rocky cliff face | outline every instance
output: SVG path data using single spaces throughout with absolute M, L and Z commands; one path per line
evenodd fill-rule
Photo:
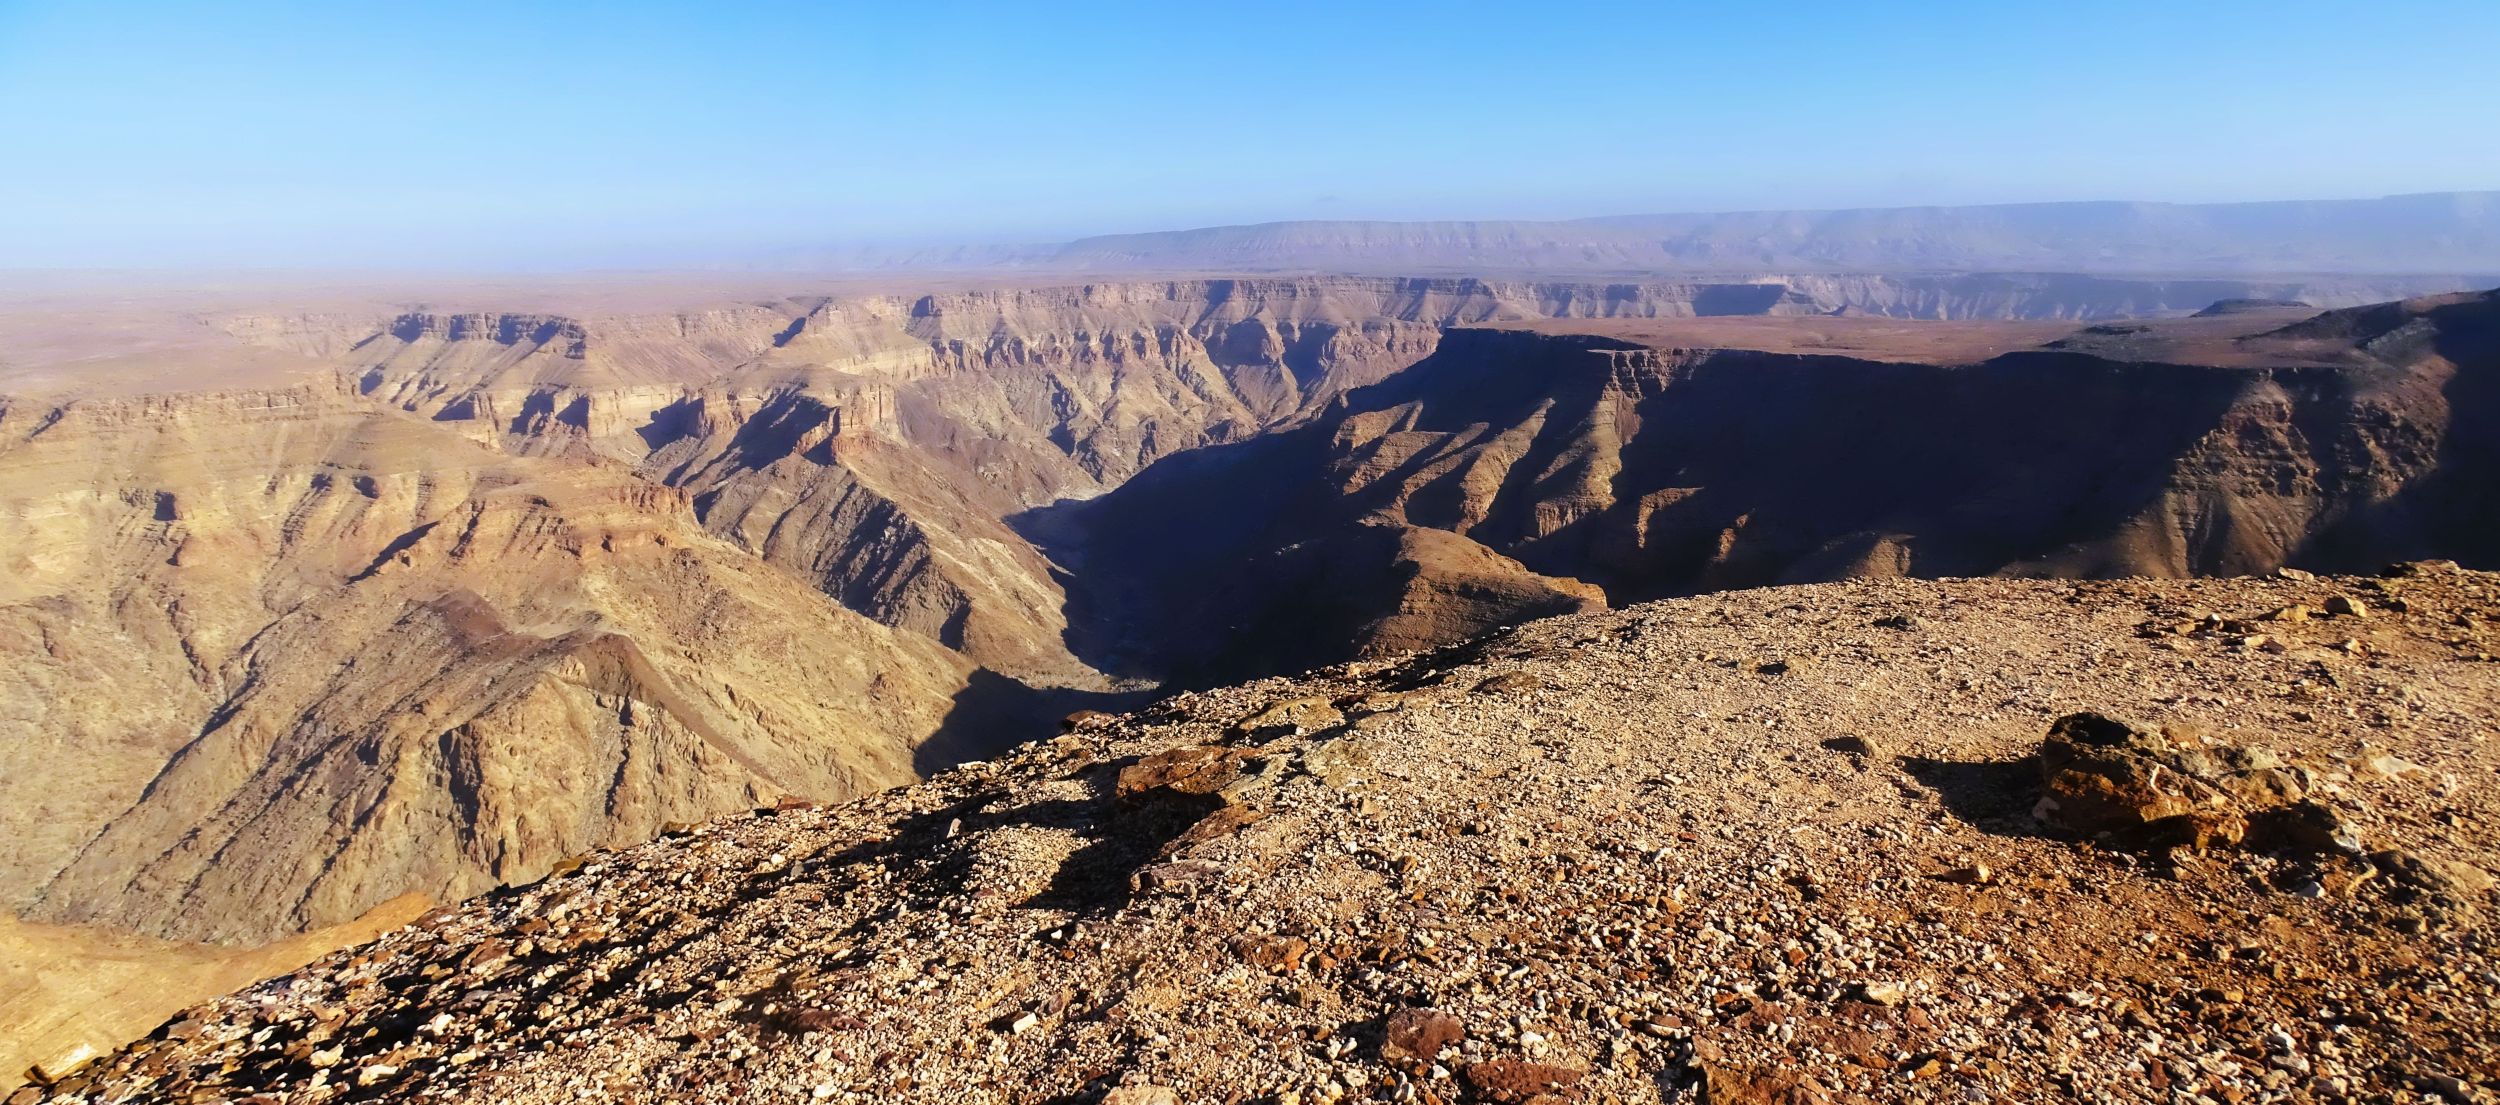
M 939 732 L 974 666 L 1038 684 L 1101 688 L 1109 678 L 1201 681 L 1444 643 L 1515 621 L 1668 594 L 1860 575 L 2196 575 L 2445 553 L 2487 562 L 2495 549 L 2492 297 L 2451 297 L 2289 320 L 2258 310 L 2175 324 L 2089 327 L 2048 345 L 1974 358 L 1819 351 L 1673 329 L 1737 292 L 1704 288 L 1319 279 L 1163 283 L 760 305 L 597 323 L 553 315 L 403 314 L 353 346 L 334 385 L 7 406 L 4 621 L 23 686 L 8 755 L 45 792 L 9 807 L 4 859 L 30 917 L 98 921 L 174 937 L 249 938 L 343 919 L 403 891 L 458 896 L 686 816 L 791 794 L 842 795 L 909 777 L 913 746 Z M 1502 329 L 1518 317 L 1585 321 L 1582 334 Z M 105 699 L 80 690 L 106 671 L 128 692 Z M 1791 287 L 1745 309 L 1803 310 Z
M 2500 298 L 2466 295 L 2328 312 L 2248 306 L 2200 319 L 2092 324 L 1892 323 L 1867 288 L 1796 284 L 1622 285 L 1303 278 L 769 301 L 657 314 L 429 312 L 237 322 L 228 330 L 284 348 L 288 385 L 0 398 L 0 650 L 15 686 L 0 707 L 0 884 L 20 917 L 176 938 L 247 942 L 357 917 L 406 894 L 449 899 L 540 876 L 570 855 L 727 810 L 872 791 L 1036 733 L 1075 696 L 1229 679 L 1444 644 L 1529 619 L 1711 589 L 1864 576 L 2179 576 L 2443 555 L 2500 564 Z
M 1084 681 L 1085 666 L 1067 650 L 1062 589 L 1047 563 L 1002 519 L 1049 502 L 1097 494 L 1163 457 L 1302 420 L 1348 389 L 1380 380 L 1429 354 L 1446 326 L 1500 319 L 1799 312 L 1813 308 L 1778 284 L 1591 285 L 1485 281 L 1309 278 L 1162 282 L 797 301 L 669 316 L 582 320 L 549 315 L 403 314 L 354 346 L 346 367 L 362 394 L 517 454 L 620 457 L 661 482 L 687 489 L 707 526 L 873 618 L 934 637 L 995 669 L 1051 682 Z
M 1 813 L 11 908 L 32 920 L 92 922 L 179 939 L 252 940 L 351 918 L 403 892 L 452 899 L 533 874 L 594 845 L 646 838 L 664 824 L 781 798 L 861 793 L 911 778 L 913 746 L 938 728 L 970 666 L 933 642 L 868 622 L 702 531 L 682 493 L 637 479 L 622 466 L 559 464 L 500 455 L 428 423 L 369 408 L 348 391 L 321 389 L 72 404 L 0 453 L 0 547 L 9 551 L 0 627 L 17 684 L 0 747 L 13 795 Z
M 1306 422 L 1348 391 L 1378 382 L 1431 355 L 1449 327 L 1533 320 L 1849 313 L 1944 319 L 2186 313 L 2222 297 L 2255 295 L 2346 302 L 2358 287 L 2067 277 L 1815 277 L 1732 283 L 1599 283 L 1326 277 L 1172 281 L 784 300 L 699 311 L 585 318 L 484 313 L 404 313 L 354 344 L 344 363 L 362 393 L 516 453 L 616 457 L 694 495 L 699 514 L 713 531 L 810 579 L 855 611 L 947 642 L 985 665 L 1032 679 L 1083 682 L 1084 661 L 1069 651 L 1062 585 L 1048 562 L 1002 520 L 1059 500 L 1096 496 L 1167 456 Z M 303 325 L 247 327 L 304 345 Z
M 1617 602 L 1710 590 L 1869 575 L 2176 576 L 2260 572 L 2285 563 L 2346 569 L 2434 551 L 2491 558 L 2493 457 L 2482 429 L 2494 416 L 2492 323 L 2500 298 L 2478 296 L 2412 304 L 2356 335 L 2344 314 L 2191 348 L 2118 334 L 2003 354 L 1971 365 L 1631 342 L 1608 336 L 1453 330 L 1430 359 L 1299 428 L 1158 465 L 1107 497 L 1037 516 L 1034 531 L 1079 534 L 1076 555 L 1097 569 L 1077 598 L 1128 635 L 1102 659 L 1205 680 L 1362 655 L 1364 636 L 1305 637 L 1290 626 L 1334 623 L 1345 594 L 1273 565 L 1335 560 L 1334 575 L 1361 578 L 1347 563 L 1384 563 L 1378 529 L 1443 531 L 1465 542 L 1460 575 L 1507 557 L 1523 597 L 1453 618 L 1452 637 L 1548 611 L 1555 578 L 1593 583 Z M 1229 565 L 1230 587 L 1211 595 L 1200 584 L 1211 565 Z M 1211 638 L 1194 628 L 1207 623 L 1271 631 Z M 1215 519 L 1187 511 L 1201 501 L 1230 505 Z

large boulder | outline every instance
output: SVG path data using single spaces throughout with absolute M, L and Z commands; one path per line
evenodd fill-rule
M 2043 792 L 2033 815 L 2054 829 L 2127 847 L 2211 846 L 2236 844 L 2245 836 L 2246 824 L 2221 790 L 2182 767 L 2171 741 L 2162 735 L 2096 713 L 2078 713 L 2057 719 L 2038 752 Z
M 2207 743 L 2192 729 L 2153 730 L 2091 712 L 2068 714 L 2054 722 L 2038 753 L 2043 793 L 2033 814 L 2053 829 L 2123 848 L 2206 848 L 2245 845 L 2310 852 L 2356 852 L 2359 846 L 2333 810 L 2309 799 L 2309 774 L 2265 749 Z

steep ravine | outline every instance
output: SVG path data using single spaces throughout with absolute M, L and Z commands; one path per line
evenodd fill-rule
M 237 327 L 326 357 L 289 385 L 88 398 L 0 397 L 0 658 L 18 681 L 0 711 L 0 865 L 11 911 L 29 920 L 242 944 L 362 916 L 409 895 L 448 900 L 539 877 L 571 856 L 733 809 L 875 791 L 1045 731 L 1072 706 L 1446 643 L 1517 621 L 1667 595 L 1860 575 L 2182 576 L 2439 556 L 2500 565 L 2500 297 L 2454 296 L 2324 314 L 2269 308 L 2183 322 L 1964 328 L 1844 317 L 1699 317 L 1719 308 L 1812 309 L 1800 289 L 1312 279 L 1131 284 L 879 300 L 797 300 L 650 316 L 411 312 L 338 342 L 309 322 Z
M 2344 571 L 2421 555 L 2500 563 L 2499 469 L 2490 446 L 2500 297 L 2424 303 L 2321 345 L 2328 321 L 2231 340 L 2208 362 L 2112 359 L 2077 347 L 2014 351 L 1968 366 L 1750 350 L 1664 347 L 1599 336 L 1475 329 L 1446 334 L 1435 356 L 1296 429 L 1169 459 L 1104 497 L 1033 511 L 1020 524 L 1087 568 L 1072 593 L 1081 653 L 1114 672 L 1220 683 L 1473 633 L 1571 607 L 1573 588 L 1593 585 L 1615 604 L 1706 591 L 1864 576 L 2178 576 L 2250 574 L 2285 564 Z M 1419 552 L 1411 535 L 1435 531 L 1439 556 Z
M 1553 318 L 1613 319 L 1843 312 L 1919 318 L 2087 318 L 2188 313 L 2222 297 L 2314 298 L 2331 305 L 2381 290 L 2366 281 L 2169 280 L 2022 275 L 1769 277 L 1729 283 L 1576 283 L 1437 278 L 1288 277 L 1139 282 L 907 295 L 796 298 L 658 315 L 592 316 L 409 313 L 354 342 L 344 361 L 363 393 L 517 453 L 615 457 L 692 493 L 708 528 L 810 581 L 854 611 L 942 640 L 988 667 L 1042 682 L 1085 682 L 1085 663 L 1068 650 L 1058 571 L 1001 523 L 1021 511 L 1101 494 L 1167 456 L 1303 423 L 1348 391 L 1378 382 L 1431 355 L 1448 327 Z M 301 326 L 234 326 L 302 343 Z
M 2359 310 L 2167 353 L 2161 328 L 2107 327 L 1971 364 L 1503 329 L 1507 313 L 1581 313 L 1596 321 L 1690 316 L 1691 290 L 1314 279 L 985 292 L 867 306 L 820 301 L 594 324 L 540 316 L 408 316 L 357 345 L 336 386 L 76 402 L 10 421 L 6 638 L 39 708 L 8 716 L 25 779 L 57 779 L 62 741 L 88 749 L 70 786 L 9 808 L 16 909 L 182 937 L 258 937 L 344 919 L 400 893 L 463 894 L 694 812 L 792 793 L 845 794 L 906 777 L 1010 700 L 1038 713 L 1054 694 L 1233 679 L 1459 639 L 1508 622 L 1666 595 L 1860 575 L 2179 575 L 2364 566 L 2406 555 L 2493 560 L 2493 302 L 2488 295 Z M 481 428 L 479 411 L 541 386 L 583 389 L 559 413 L 622 394 L 649 414 Z M 556 817 L 542 801 L 496 795 L 526 775 L 508 749 L 555 733 L 570 777 L 601 780 Z M 146 692 L 110 702 L 79 697 L 80 680 L 106 670 Z M 401 855 L 382 840 L 440 840 L 440 852 Z M 887 307 L 892 340 L 861 339 Z
M 584 848 L 646 838 L 664 824 L 781 798 L 868 792 L 913 777 L 916 746 L 940 728 L 972 666 L 932 641 L 868 621 L 701 529 L 684 492 L 640 480 L 623 467 L 500 455 L 431 423 L 368 407 L 344 390 L 312 389 L 79 404 L 0 455 L 0 644 L 13 677 L 0 732 L 0 865 L 10 910 L 31 921 L 92 923 L 169 938 L 251 942 L 350 919 L 405 893 L 448 900 L 531 877 Z

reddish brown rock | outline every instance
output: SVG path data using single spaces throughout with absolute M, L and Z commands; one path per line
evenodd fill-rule
M 1583 1071 L 1563 1067 L 1516 1060 L 1494 1060 L 1470 1064 L 1461 1070 L 1462 1080 L 1485 1100 L 1512 1105 L 1540 1100 L 1557 1101 L 1575 1100 L 1578 1096 L 1574 1088 L 1585 1075 Z
M 1457 1017 L 1435 1009 L 1412 1007 L 1398 1010 L 1387 1019 L 1382 1050 L 1383 1059 L 1394 1064 L 1425 1066 L 1434 1062 L 1444 1048 L 1464 1039 L 1465 1027 Z
M 1821 1105 L 1833 1099 L 1811 1079 L 1789 1071 L 1769 1070 L 1741 1070 L 1713 1063 L 1701 1065 L 1700 1100 L 1703 1105 Z
M 1235 736 L 1256 740 L 1263 740 L 1314 733 L 1342 725 L 1346 718 L 1326 697 L 1303 697 L 1277 702 L 1238 722 L 1231 730 Z
M 2163 736 L 2093 712 L 2062 716 L 2052 726 L 2038 753 L 2043 792 L 2034 815 L 2052 827 L 2081 836 L 2104 838 L 2125 847 L 2202 847 L 2237 844 L 2246 831 L 2239 814 L 2220 806 L 2221 791 L 2181 767 Z
M 1087 709 L 1073 712 L 1064 717 L 1061 722 L 1062 731 L 1073 732 L 1102 725 L 1116 719 L 1116 715 L 1096 710 Z
M 1211 746 L 1200 746 L 1176 749 L 1148 756 L 1120 771 L 1115 790 L 1117 797 L 1127 800 L 1139 800 L 1160 791 L 1180 795 L 1211 795 L 1240 778 L 1243 763 L 1256 757 L 1256 753 L 1242 749 Z
M 1246 962 L 1255 967 L 1282 974 L 1298 969 L 1309 952 L 1309 943 L 1301 939 L 1250 934 L 1236 940 L 1234 944 L 1235 952 Z

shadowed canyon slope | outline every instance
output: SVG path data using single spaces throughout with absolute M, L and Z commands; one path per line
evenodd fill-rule
M 1617 603 L 1699 591 L 1870 575 L 2176 576 L 2260 572 L 2285 563 L 2343 570 L 2433 553 L 2492 564 L 2500 549 L 2500 296 L 2479 293 L 2325 314 L 2275 309 L 2176 322 L 2095 326 L 2033 348 L 2002 348 L 2046 331 L 1823 320 L 1564 325 L 1451 331 L 1432 358 L 1292 431 L 1172 458 L 1103 498 L 1038 512 L 1024 523 L 1083 569 L 1075 598 L 1098 632 L 1086 642 L 1106 668 L 1212 682 L 1469 636 L 1500 624 L 1572 609 L 1597 589 Z
M 2187 575 L 2432 554 L 2491 560 L 2492 298 L 2479 295 L 2335 312 L 2260 307 L 2160 323 L 1901 323 L 1819 314 L 1812 295 L 1781 285 L 1505 285 L 1472 280 L 1191 281 L 737 303 L 657 314 L 397 311 L 358 334 L 355 314 L 216 316 L 218 330 L 303 361 L 291 388 L 13 400 L 0 411 L 7 641 L 21 678 L 6 749 L 30 798 L 8 805 L 13 906 L 34 920 L 99 921 L 171 938 L 255 938 L 348 919 L 402 892 L 455 897 L 699 812 L 891 785 L 950 715 L 993 717 L 964 694 L 975 667 L 1039 686 L 1090 689 L 1254 675 L 1359 654 L 1433 646 L 1519 619 L 1697 590 L 1871 574 Z M 83 693 L 106 670 L 128 694 Z
M 1085 682 L 1087 664 L 1067 650 L 1063 597 L 1054 571 L 999 520 L 1058 500 L 1096 495 L 1164 456 L 1305 421 L 1335 397 L 1428 356 L 1445 327 L 1556 318 L 1637 319 L 1710 315 L 1903 314 L 1921 317 L 2065 318 L 2188 312 L 2222 297 L 2296 294 L 2342 303 L 2353 288 L 2047 277 L 1830 277 L 1766 283 L 1609 285 L 1351 278 L 1192 281 L 748 303 L 670 316 L 400 315 L 344 356 L 367 394 L 517 452 L 614 456 L 694 495 L 695 510 L 712 531 L 803 575 L 850 608 L 936 638 L 995 670 L 1051 682 Z M 253 322 L 251 334 L 301 333 L 301 327 Z
M 1782 287 L 1495 285 L 1471 281 L 1191 282 L 735 302 L 660 312 L 327 309 L 289 314 L 222 312 L 119 326 L 100 313 L 52 343 L 16 330 L 0 419 L 0 640 L 17 684 L 6 705 L 0 861 L 13 911 L 32 921 L 94 923 L 171 939 L 254 940 L 349 919 L 406 892 L 447 899 L 538 876 L 569 853 L 649 835 L 665 823 L 779 799 L 843 797 L 908 779 L 930 744 L 966 755 L 1053 705 L 1015 683 L 1100 689 L 1105 680 L 1070 653 L 1061 573 L 1003 519 L 1055 501 L 1096 494 L 1163 456 L 1282 425 L 1428 354 L 1444 325 L 1558 314 L 1668 315 L 1781 306 Z
M 1346 278 L 1186 281 L 758 301 L 669 314 L 400 313 L 360 339 L 334 319 L 228 319 L 222 324 L 255 340 L 335 353 L 369 398 L 430 418 L 511 452 L 620 458 L 658 481 L 687 490 L 709 529 L 806 577 L 853 610 L 929 635 L 1000 671 L 1055 682 L 1085 682 L 1085 665 L 1065 649 L 1064 602 L 1050 568 L 997 520 L 1053 501 L 1096 495 L 1164 456 L 1302 421 L 1345 390 L 1374 382 L 1430 353 L 1444 327 L 1538 319 L 1828 313 L 2077 317 L 2192 310 L 2220 296 L 2297 293 L 2331 299 L 2353 288 L 2003 277 L 1945 279 L 1856 277 L 1731 284 L 1589 284 Z

